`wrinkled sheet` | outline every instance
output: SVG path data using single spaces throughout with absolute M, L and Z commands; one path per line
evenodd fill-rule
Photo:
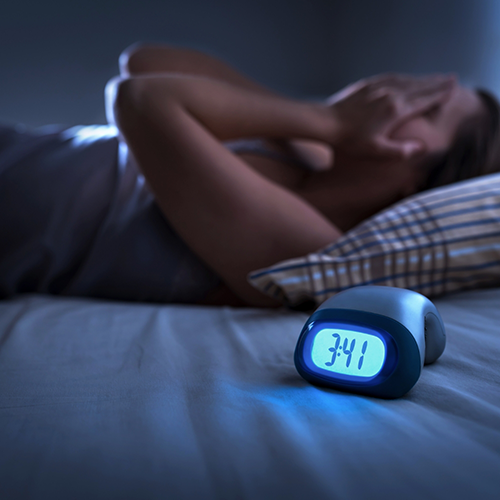
M 300 378 L 293 365 L 293 353 L 298 336 L 308 314 L 292 311 L 180 305 L 162 306 L 24 295 L 13 300 L 0 302 L 0 498 L 89 499 L 282 499 L 499 499 L 500 491 L 500 288 L 455 294 L 435 301 L 447 327 L 448 345 L 440 361 L 424 369 L 418 384 L 402 399 L 389 401 L 347 394 L 312 386 Z

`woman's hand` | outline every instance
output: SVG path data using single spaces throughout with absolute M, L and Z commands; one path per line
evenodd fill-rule
M 406 159 L 425 152 L 425 146 L 421 141 L 415 140 L 404 141 L 392 139 L 391 134 L 402 124 L 416 116 L 423 114 L 433 107 L 444 102 L 449 98 L 456 81 L 454 77 L 441 75 L 425 77 L 416 77 L 404 75 L 386 74 L 358 81 L 330 97 L 325 104 L 331 109 L 338 124 L 338 133 L 332 145 L 337 152 L 346 152 L 351 155 L 375 158 Z

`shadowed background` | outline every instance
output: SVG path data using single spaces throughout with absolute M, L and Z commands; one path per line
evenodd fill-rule
M 276 90 L 292 97 L 322 97 L 361 77 L 390 70 L 411 73 L 456 72 L 464 84 L 485 86 L 500 94 L 500 2 L 493 0 L 301 0 L 254 0 L 246 2 L 231 0 L 185 0 L 177 2 L 166 0 L 89 0 L 82 2 L 58 0 L 17 0 L 3 3 L 0 9 L 0 120 L 35 125 L 54 123 L 67 125 L 105 123 L 103 92 L 106 81 L 117 73 L 117 58 L 123 49 L 135 41 L 166 42 L 201 49 L 223 58 L 241 71 Z

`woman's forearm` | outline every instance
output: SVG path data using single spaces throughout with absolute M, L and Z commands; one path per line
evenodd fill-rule
M 189 48 L 173 46 L 168 44 L 151 44 L 135 43 L 122 52 L 119 62 L 120 72 L 123 77 L 170 73 L 192 76 L 206 77 L 226 82 L 240 88 L 264 95 L 276 97 L 281 97 L 278 93 L 268 88 L 239 72 L 225 61 L 203 52 Z M 333 165 L 332 149 L 325 144 L 315 141 L 296 139 L 286 139 L 278 138 L 268 138 L 269 143 L 286 154 L 292 154 L 296 156 L 315 170 L 323 170 Z
M 245 137 L 276 137 L 309 139 L 332 144 L 340 131 L 332 110 L 320 104 L 262 95 L 227 83 L 212 79 L 172 75 L 160 77 L 148 76 L 126 79 L 119 84 L 121 88 L 127 88 L 127 96 L 134 96 L 129 102 L 153 119 L 157 114 L 161 115 L 163 107 L 174 103 L 185 110 L 221 141 Z

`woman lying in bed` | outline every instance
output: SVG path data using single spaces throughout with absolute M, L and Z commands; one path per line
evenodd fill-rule
M 278 95 L 250 81 L 220 61 L 196 51 L 165 46 L 138 46 L 128 49 L 120 58 L 121 77 L 113 79 L 106 88 L 107 120 L 118 127 L 125 161 L 117 166 L 124 172 L 136 168 L 127 200 L 146 188 L 163 214 L 164 232 L 172 231 L 217 279 L 199 295 L 162 295 L 147 291 L 154 280 L 147 274 L 157 269 L 158 287 L 165 289 L 186 278 L 175 277 L 175 268 L 163 273 L 163 261 L 178 262 L 169 254 L 155 259 L 131 248 L 150 238 L 150 217 L 143 223 L 115 223 L 106 243 L 105 230 L 110 218 L 132 220 L 131 214 L 141 205 L 116 204 L 101 213 L 92 233 L 99 243 L 88 240 L 85 251 L 49 282 L 43 272 L 18 272 L 3 289 L 2 295 L 28 291 L 47 291 L 59 294 L 239 306 L 276 307 L 282 304 L 254 289 L 247 281 L 247 273 L 286 259 L 307 254 L 335 241 L 340 235 L 374 213 L 415 192 L 497 170 L 496 154 L 498 114 L 496 101 L 488 94 L 460 87 L 453 77 L 437 75 L 423 78 L 395 75 L 384 75 L 360 81 L 322 103 L 293 100 Z M 11 245 L 9 253 L 37 259 L 35 254 Z M 237 142 L 242 138 L 260 138 L 256 141 Z M 144 244 L 148 253 L 156 245 Z M 8 259 L 0 258 L 5 271 Z M 140 184 L 143 174 L 148 185 Z

